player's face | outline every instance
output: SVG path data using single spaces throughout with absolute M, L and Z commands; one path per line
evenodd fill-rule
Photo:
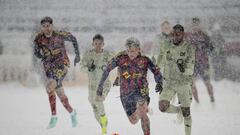
M 174 46 L 175 45 L 179 45 L 183 40 L 184 36 L 184 32 L 180 31 L 174 31 L 172 34 L 172 38 Z
M 171 30 L 171 25 L 167 23 L 163 24 L 164 25 L 160 28 L 162 28 L 162 32 L 166 34 L 170 34 L 172 29 Z
M 92 44 L 93 46 L 96 51 L 96 52 L 100 52 L 103 48 L 104 44 L 104 41 L 103 40 L 95 39 Z
M 200 28 L 199 24 L 193 23 L 192 24 L 192 30 L 193 32 L 197 32 L 201 29 Z
M 128 48 L 127 51 L 127 53 L 130 59 L 132 60 L 136 58 L 139 54 L 140 52 L 140 48 L 132 47 L 133 48 Z
M 41 25 L 41 29 L 45 36 L 50 37 L 52 34 L 53 28 L 53 24 L 48 23 L 50 22 L 46 22 Z

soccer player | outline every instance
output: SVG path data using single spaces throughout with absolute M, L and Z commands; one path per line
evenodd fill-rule
M 63 89 L 62 81 L 66 75 L 67 73 L 68 67 L 70 66 L 70 62 L 66 52 L 64 41 L 71 41 L 73 44 L 75 51 L 76 56 L 75 57 L 74 61 L 74 65 L 80 61 L 80 57 L 78 44 L 76 39 L 71 33 L 62 31 L 58 31 L 53 29 L 53 21 L 51 17 L 45 17 L 40 21 L 41 27 L 41 32 L 39 32 L 35 38 L 34 43 L 34 53 L 36 57 L 42 60 L 43 67 L 45 71 L 46 77 L 46 89 L 49 99 L 50 106 L 52 115 L 49 123 L 48 128 L 52 128 L 56 126 L 57 121 L 56 100 L 56 93 L 65 108 L 70 114 L 72 123 L 72 127 L 76 127 L 77 125 L 77 117 L 76 119 L 77 114 L 76 110 L 72 108 L 72 107 L 69 103 L 68 99 L 64 92 L 64 87 Z
M 117 67 L 118 67 L 118 70 L 120 78 L 120 96 L 123 107 L 131 124 L 136 124 L 140 118 L 141 120 L 142 129 L 144 135 L 150 135 L 150 122 L 148 116 L 147 117 L 148 105 L 150 100 L 149 95 L 149 91 L 147 77 L 147 72 L 149 68 L 154 75 L 157 84 L 156 89 L 157 92 L 162 90 L 162 76 L 159 69 L 148 57 L 141 55 L 140 50 L 141 52 L 140 44 L 139 40 L 133 37 L 132 37 L 127 40 L 125 45 L 126 47 L 126 52 L 119 55 L 111 60 L 106 67 L 104 71 L 100 82 L 99 83 L 97 92 L 98 100 L 101 100 L 103 93 L 104 83 L 108 76 L 110 71 Z

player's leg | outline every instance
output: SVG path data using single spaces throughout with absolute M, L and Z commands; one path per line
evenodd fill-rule
M 172 104 L 170 104 L 170 102 L 176 93 L 173 89 L 171 89 L 169 85 L 165 84 L 164 85 L 163 90 L 161 94 L 160 93 L 159 102 L 159 109 L 161 112 L 174 113 L 179 113 L 177 112 L 181 109 L 180 108 Z
M 105 113 L 104 105 L 102 101 L 96 101 L 94 98 L 94 97 L 90 97 L 89 98 L 89 102 L 90 102 L 93 109 L 93 111 L 95 118 L 98 122 L 101 127 L 102 133 L 102 134 L 106 134 L 107 132 L 107 125 L 108 121 Z M 95 97 L 95 99 L 96 97 L 95 95 Z
M 139 100 L 137 103 L 137 112 L 138 112 L 141 119 L 141 124 L 144 135 L 150 135 L 150 121 L 147 115 L 148 108 L 148 104 L 147 99 L 142 99 L 144 100 Z
M 199 99 L 198 92 L 196 85 L 196 79 L 193 80 L 192 88 L 192 92 L 194 100 L 198 103 L 199 103 Z
M 135 124 L 139 121 L 140 117 L 137 109 L 137 102 L 134 98 L 135 92 L 133 92 L 127 95 L 121 96 L 120 96 L 122 104 L 123 107 L 129 120 L 131 124 Z
M 48 128 L 52 128 L 56 126 L 57 121 L 56 108 L 56 97 L 55 90 L 55 86 L 54 82 L 55 83 L 53 79 L 47 79 L 46 82 L 46 89 L 49 99 L 50 106 L 51 110 L 51 114 L 52 114 L 48 127 Z
M 192 91 L 193 97 L 196 102 L 199 103 L 198 91 L 196 86 L 196 82 L 198 74 L 202 74 L 200 73 L 201 71 L 201 67 L 196 63 L 195 67 L 194 68 L 194 75 L 193 76 L 194 80 L 193 78 Z
M 185 134 L 186 135 L 191 135 L 192 119 L 190 110 L 191 98 L 192 95 L 191 90 L 191 85 L 189 84 L 190 85 L 185 85 L 179 86 L 179 91 L 177 91 L 179 100 L 180 100 L 181 104 L 181 108 L 182 114 L 184 118 Z
M 56 92 L 60 100 L 64 107 L 70 114 L 71 115 L 72 127 L 76 127 L 78 122 L 77 121 L 77 114 L 76 110 L 72 108 L 69 102 L 68 98 L 65 93 L 64 90 L 65 89 L 61 86 L 62 87 L 58 87 L 56 90 Z
M 202 75 L 202 77 L 204 81 L 204 83 L 207 89 L 211 102 L 214 102 L 215 100 L 214 96 L 213 87 L 210 80 L 210 72 L 209 65 L 208 63 L 205 67 L 204 71 Z

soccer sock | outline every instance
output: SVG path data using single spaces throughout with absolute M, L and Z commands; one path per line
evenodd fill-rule
M 49 101 L 52 115 L 56 115 L 56 96 L 54 93 L 53 95 L 49 95 Z
M 67 96 L 63 96 L 61 99 L 61 101 L 66 110 L 67 110 L 70 114 L 73 110 L 69 103 Z
M 141 119 L 141 123 L 142 129 L 144 133 L 144 135 L 150 135 L 150 121 L 147 115 L 142 118 Z
M 194 86 L 192 89 L 192 93 L 194 98 L 197 103 L 199 103 L 198 92 L 196 87 Z
M 172 105 L 171 103 L 169 107 L 166 111 L 168 113 L 178 113 L 180 111 L 180 107 Z
M 187 116 L 189 117 L 184 117 L 185 133 L 185 135 L 191 135 L 192 119 L 191 116 Z

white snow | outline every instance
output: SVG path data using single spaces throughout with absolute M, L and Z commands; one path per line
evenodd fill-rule
M 26 88 L 17 83 L 6 83 L 0 85 L 0 135 L 100 135 L 100 128 L 93 116 L 93 113 L 87 98 L 88 96 L 87 87 L 83 86 L 79 87 L 66 87 L 65 91 L 73 107 L 77 109 L 79 125 L 75 128 L 71 128 L 70 116 L 59 101 L 59 98 L 57 101 L 57 105 L 58 121 L 57 126 L 53 129 L 46 129 L 50 118 L 50 109 L 47 95 L 43 86 L 35 88 Z M 193 122 L 192 135 L 239 135 L 240 133 L 239 126 L 240 128 L 240 109 L 239 105 L 240 101 L 240 92 L 239 90 L 240 84 L 225 80 L 218 82 L 213 82 L 214 89 L 215 91 L 216 101 L 215 105 L 211 104 L 205 87 L 201 81 L 196 82 L 199 89 L 200 104 L 196 104 L 193 100 L 192 107 L 192 112 Z M 140 121 L 135 125 L 131 125 L 127 118 L 120 102 L 119 93 L 119 87 L 113 87 L 105 102 L 105 106 L 109 122 L 108 135 L 117 132 L 121 135 L 142 135 Z M 151 135 L 184 135 L 184 130 L 183 125 L 174 124 L 177 115 L 161 113 L 158 109 L 158 96 L 153 90 L 151 93 L 151 101 L 150 106 L 154 112 L 152 116 L 150 116 L 151 126 Z M 154 89 L 154 85 L 152 82 L 150 88 Z

